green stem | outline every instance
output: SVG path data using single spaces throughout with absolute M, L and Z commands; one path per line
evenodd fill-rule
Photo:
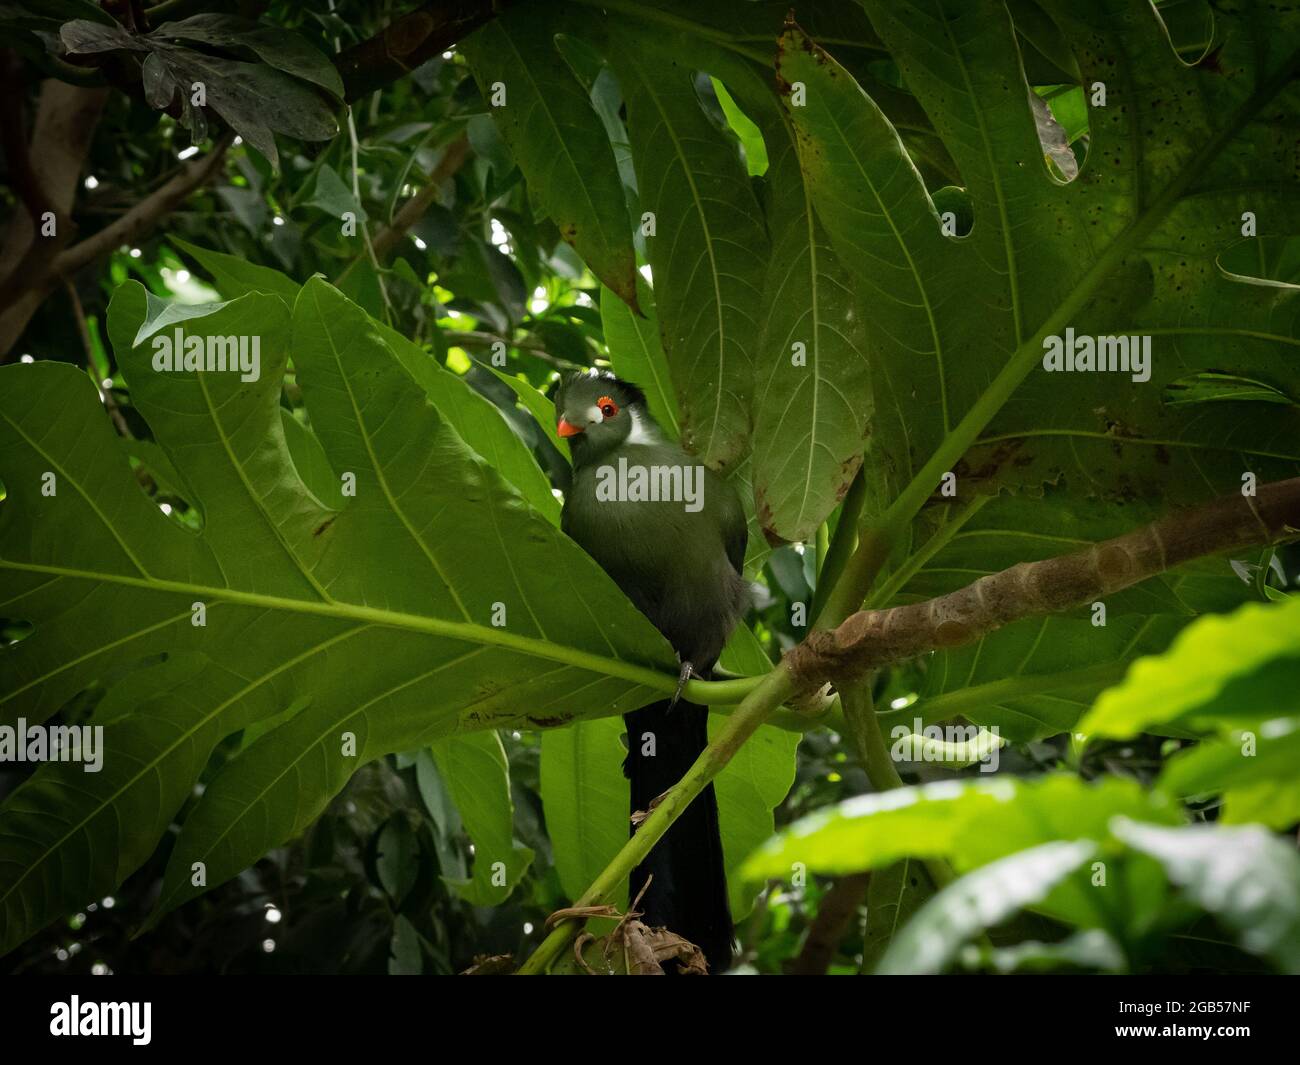
M 287 616 L 302 614 L 356 622 L 358 627 L 377 626 L 461 639 L 471 643 L 504 647 L 544 659 L 560 662 L 636 683 L 667 694 L 675 692 L 678 681 L 675 673 L 662 672 L 640 665 L 486 625 L 411 614 L 338 601 L 314 601 L 224 588 L 197 582 L 165 580 L 147 576 L 135 577 L 120 574 L 29 563 L 14 563 L 0 560 L 0 573 L 6 570 L 90 579 L 105 585 L 117 585 L 154 591 L 178 592 L 212 604 L 227 602 L 283 612 Z M 703 705 L 736 703 L 761 683 L 767 674 L 718 682 L 690 680 L 683 691 L 688 700 Z
M 743 744 L 793 690 L 792 680 L 784 667 L 778 666 L 753 689 L 681 780 L 669 790 L 627 843 L 574 905 L 580 907 L 605 904 L 614 898 L 635 867 L 640 864 L 674 821 L 725 766 Z M 541 975 L 564 953 L 582 928 L 583 921 L 567 920 L 556 927 L 517 972 L 521 975 Z
M 895 767 L 878 720 L 870 688 L 873 677 L 869 676 L 840 692 L 849 737 L 874 790 L 881 791 L 903 787 L 903 782 Z
M 847 562 L 858 542 L 858 527 L 866 495 L 865 477 L 861 466 L 849 487 L 842 504 L 834 534 L 824 556 L 819 558 L 820 565 L 811 613 L 814 625 L 825 607 L 830 592 L 841 582 Z
M 824 606 L 813 625 L 814 629 L 825 630 L 835 628 L 847 617 L 858 610 L 868 590 L 887 559 L 898 537 L 896 529 L 881 525 L 861 531 L 858 545 L 844 566 L 842 573 L 829 592 Z
M 874 708 L 870 687 L 874 676 L 870 675 L 840 692 L 848 732 L 860 761 L 874 789 L 878 792 L 903 787 L 903 782 L 895 766 Z M 953 882 L 955 876 L 949 865 L 941 859 L 926 859 L 924 864 L 937 888 L 942 888 Z
M 992 497 L 981 495 L 974 498 L 961 507 L 956 516 L 949 519 L 940 529 L 936 531 L 920 550 L 914 552 L 868 599 L 868 608 L 887 606 L 893 598 L 920 569 L 935 556 Z

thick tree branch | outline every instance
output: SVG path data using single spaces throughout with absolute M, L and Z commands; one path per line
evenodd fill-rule
M 123 244 L 128 244 L 150 230 L 164 217 L 169 214 L 194 192 L 214 176 L 220 167 L 234 135 L 228 131 L 207 154 L 187 163 L 169 180 L 108 226 L 63 252 L 55 260 L 54 273 L 59 276 L 69 275 Z
M 1255 498 L 1232 494 L 1196 509 L 1170 515 L 1142 528 L 1064 556 L 1027 563 L 982 578 L 961 590 L 920 603 L 855 613 L 833 630 L 813 633 L 786 657 L 786 663 L 800 687 L 815 687 L 830 679 L 840 687 L 869 671 L 937 649 L 965 645 L 1015 620 L 1068 610 L 1119 591 L 1189 560 L 1247 546 L 1278 542 L 1300 533 L 1300 477 L 1261 486 Z
M 51 264 L 72 236 L 71 212 L 81 171 L 108 94 L 108 89 L 83 89 L 52 79 L 42 84 L 32 136 L 24 153 L 31 180 L 40 189 L 40 197 L 55 216 L 53 233 L 46 232 L 39 215 L 34 218 L 26 208 L 13 212 L 0 249 L 0 358 L 9 352 L 49 289 L 33 287 L 31 280 L 47 276 Z M 22 134 L 10 125 L 6 137 Z M 11 110 L 6 125 L 15 120 Z
M 352 102 L 372 91 L 404 76 L 489 21 L 515 0 L 434 0 L 397 19 L 378 34 L 342 52 L 335 61 L 344 83 L 345 101 Z
M 0 54 L 0 144 L 3 148 L 7 166 L 9 182 L 17 193 L 31 218 L 38 218 L 47 211 L 54 213 L 60 225 L 67 221 L 49 199 L 31 165 L 23 112 L 25 94 L 22 87 L 21 62 L 16 52 L 5 48 Z

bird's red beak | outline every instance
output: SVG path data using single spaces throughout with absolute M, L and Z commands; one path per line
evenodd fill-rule
M 557 432 L 560 437 L 565 438 L 579 434 L 583 431 L 581 428 L 568 422 L 561 416 L 557 426 Z

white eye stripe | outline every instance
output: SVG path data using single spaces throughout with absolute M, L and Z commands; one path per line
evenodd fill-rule
M 604 421 L 604 415 L 598 406 L 593 405 L 587 412 L 587 420 L 589 424 L 598 424 Z

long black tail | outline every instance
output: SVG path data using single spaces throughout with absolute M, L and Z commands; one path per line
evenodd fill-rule
M 710 784 L 688 807 L 630 876 L 630 901 L 636 899 L 648 876 L 654 876 L 638 907 L 649 927 L 664 926 L 701 948 L 713 974 L 729 967 L 732 956 L 732 923 L 728 901 L 724 859 L 714 787 Z M 652 801 L 679 781 L 707 745 L 707 708 L 680 700 L 672 709 L 666 701 L 652 704 L 624 716 L 630 749 L 624 768 L 630 781 L 630 810 L 647 812 Z

